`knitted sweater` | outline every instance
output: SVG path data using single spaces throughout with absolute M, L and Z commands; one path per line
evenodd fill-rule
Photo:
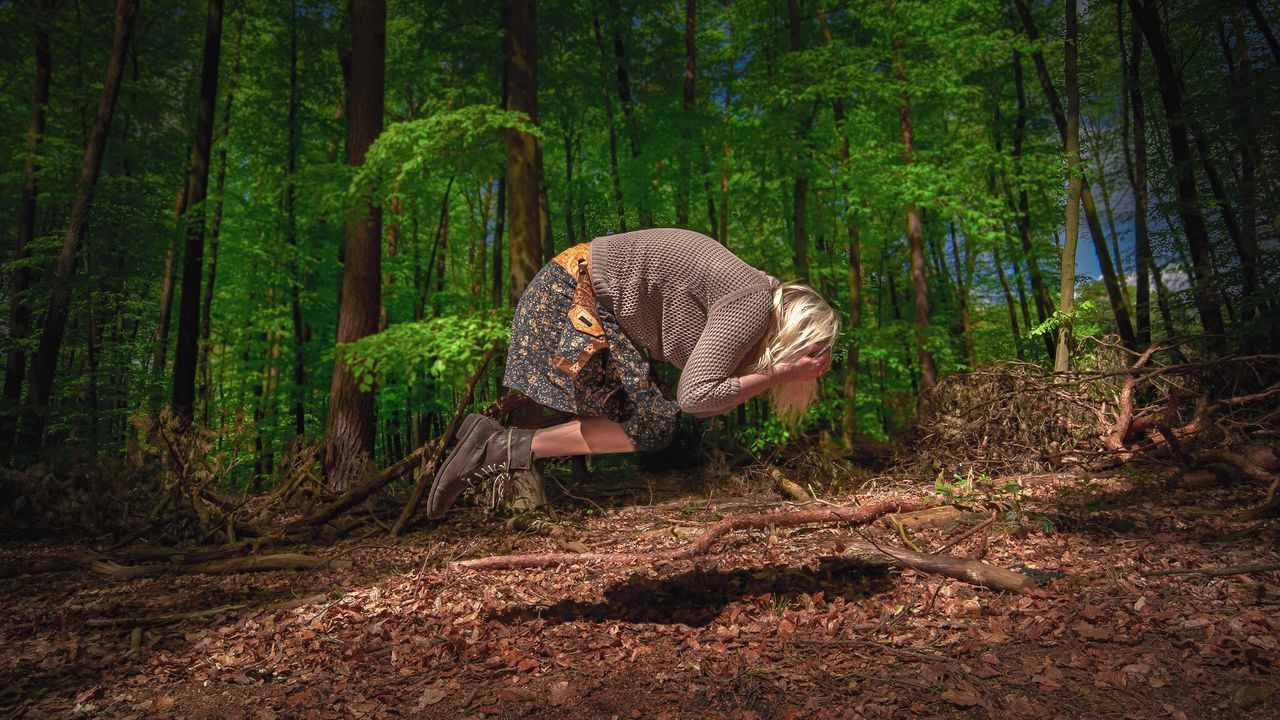
M 745 263 L 712 238 L 689 230 L 656 228 L 600 237 L 590 243 L 590 271 L 597 300 L 610 311 L 630 338 L 648 351 L 650 359 L 663 360 L 682 368 L 676 399 L 683 411 L 702 416 L 716 414 L 732 406 L 731 399 L 739 392 L 740 384 L 734 373 L 746 355 L 768 330 L 772 317 L 772 289 L 778 281 Z

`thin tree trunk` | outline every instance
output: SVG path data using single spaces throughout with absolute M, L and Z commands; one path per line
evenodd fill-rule
M 1018 211 L 1018 226 L 1022 252 L 1027 265 L 1038 322 L 1042 323 L 1046 321 L 1053 308 L 1047 285 L 1039 268 L 1033 246 L 1028 192 L 1024 183 L 1019 182 L 1017 207 Z M 1014 141 L 1014 162 L 1020 166 L 1028 114 L 1024 85 L 1021 54 L 1014 50 L 1013 57 L 1014 79 L 1018 112 L 1015 124 Z M 1054 353 L 1054 345 L 1052 336 L 1045 332 L 1043 339 L 1048 359 L 1052 360 Z M 1031 325 L 1028 319 L 1027 325 L 1030 332 Z
M 1276 64 L 1280 66 L 1280 43 L 1277 38 L 1262 12 L 1257 0 L 1246 0 L 1246 5 L 1259 30 L 1263 36 Z
M 1125 0 L 1115 0 L 1124 84 L 1127 100 L 1123 115 L 1125 136 L 1124 145 L 1126 163 L 1130 158 L 1128 142 L 1130 110 L 1132 114 L 1133 157 L 1130 181 L 1134 194 L 1136 295 L 1135 299 L 1136 335 L 1139 347 L 1144 348 L 1151 344 L 1150 269 L 1152 257 L 1147 215 L 1148 197 L 1148 173 L 1146 139 L 1146 123 L 1141 73 L 1142 35 L 1137 23 L 1130 23 L 1130 54 L 1127 58 L 1124 50 L 1123 11 Z
M 507 148 L 506 171 L 508 183 L 509 269 L 509 298 L 513 307 L 540 267 L 541 241 L 540 197 L 537 138 L 531 134 L 513 130 L 507 132 Z M 534 124 L 538 124 L 537 91 L 537 72 L 536 13 L 534 0 L 507 0 L 506 12 L 509 52 L 507 59 L 507 109 L 526 113 Z
M 20 402 L 23 382 L 27 371 L 26 353 L 22 343 L 31 333 L 31 312 L 27 295 L 31 274 L 26 262 L 31 256 L 31 244 L 35 239 L 38 190 L 39 154 L 45 130 L 45 105 L 49 102 L 52 71 L 52 55 L 50 45 L 50 33 L 55 7 L 53 0 L 40 0 L 37 6 L 35 36 L 35 73 L 31 114 L 27 130 L 23 166 L 23 177 L 18 214 L 18 227 L 13 276 L 10 289 L 10 319 L 8 333 L 11 343 L 7 351 L 3 398 L 10 407 L 16 409 Z M 13 442 L 17 419 L 15 415 L 5 414 L 0 417 L 0 449 L 8 450 Z
M 972 255 L 968 246 L 970 241 L 966 233 L 965 238 L 965 254 L 967 268 L 962 267 L 961 257 L 955 224 L 951 222 L 950 230 L 952 250 L 957 280 L 956 293 L 961 317 L 967 358 L 970 369 L 975 368 L 977 364 L 970 307 L 969 293 L 971 284 L 966 274 L 971 277 Z
M 1239 125 L 1237 133 L 1241 166 L 1238 193 L 1240 199 L 1243 243 L 1258 257 L 1257 182 L 1257 170 L 1260 156 L 1251 113 L 1245 107 L 1237 107 L 1236 116 Z M 1231 15 L 1233 33 L 1236 38 L 1236 55 L 1232 81 L 1238 103 L 1246 103 L 1252 96 L 1252 71 L 1242 15 L 1238 10 Z M 1229 61 L 1231 56 L 1224 29 L 1222 36 L 1224 51 Z M 1262 297 L 1256 297 L 1253 302 L 1265 308 L 1269 303 Z M 1251 312 L 1250 303 L 1246 302 L 1246 312 Z
M 921 214 L 917 205 L 912 199 L 907 206 L 907 235 L 910 254 L 910 266 L 915 312 L 915 333 L 922 389 L 927 391 L 937 383 L 937 373 L 933 357 L 927 347 L 927 334 L 930 321 L 924 244 Z M 901 40 L 893 38 L 893 63 L 899 87 L 899 121 L 903 146 L 903 165 L 911 165 L 914 161 L 914 139 L 910 106 L 909 87 L 904 64 L 899 56 L 902 46 Z
M 1179 201 L 1178 212 L 1185 228 L 1193 262 L 1197 305 L 1205 331 L 1221 336 L 1225 331 L 1221 315 L 1221 300 L 1212 269 L 1210 238 L 1199 208 L 1199 201 L 1187 132 L 1187 122 L 1179 77 L 1166 40 L 1156 5 L 1150 0 L 1130 0 L 1132 15 L 1146 36 L 1159 81 L 1159 87 L 1170 135 L 1170 145 Z
M 1175 338 L 1177 334 L 1173 321 L 1169 293 L 1163 281 L 1162 270 L 1155 265 L 1154 258 L 1149 257 L 1148 272 L 1151 276 L 1156 286 L 1157 296 L 1157 304 L 1167 338 Z
M 677 226 L 688 227 L 690 215 L 691 199 L 691 171 L 692 129 L 690 125 L 694 122 L 695 104 L 696 30 L 696 0 L 685 0 L 684 46 L 685 52 L 683 76 L 682 109 L 683 113 L 682 122 L 676 209 Z
M 1077 69 L 1077 17 L 1078 9 L 1077 0 L 1066 0 L 1064 57 L 1065 61 L 1065 89 L 1067 96 L 1067 125 L 1064 146 L 1069 177 L 1065 224 L 1065 235 L 1062 248 L 1060 299 L 1061 324 L 1058 328 L 1054 372 L 1065 372 L 1069 369 L 1071 328 L 1074 309 L 1074 291 L 1076 250 L 1079 228 L 1079 216 L 1082 185 L 1079 151 L 1079 132 L 1080 104 Z
M 163 377 L 167 358 L 167 347 L 172 315 L 172 304 L 175 281 L 175 237 L 169 236 L 163 266 L 159 304 L 159 314 L 154 339 L 154 348 L 151 369 L 153 374 Z M 181 228 L 181 221 L 186 212 L 189 171 L 189 167 L 182 179 L 175 201 L 172 227 L 175 233 Z
M 595 0 L 591 0 L 593 32 L 600 58 L 600 69 L 603 99 L 609 147 L 610 170 L 614 200 L 618 221 L 618 232 L 627 232 L 626 214 L 621 186 L 618 164 L 617 138 L 612 97 L 609 87 L 607 65 L 607 54 L 601 29 L 598 10 Z
M 42 334 L 33 363 L 27 400 L 37 412 L 30 428 L 23 432 L 38 440 L 43 431 L 44 415 L 50 402 L 55 370 L 65 328 L 71 290 L 71 282 L 77 263 L 77 256 L 83 241 L 94 192 L 100 171 L 123 72 L 124 61 L 138 8 L 138 0 L 116 0 L 113 21 L 113 39 L 97 110 L 83 158 L 69 215 L 67 227 L 53 282 Z
M 566 245 L 572 247 L 575 243 L 575 235 L 573 225 L 574 197 L 574 179 L 573 174 L 574 158 L 573 133 L 564 131 L 563 135 L 565 154 L 565 198 L 564 205 L 566 236 Z
M 495 213 L 495 223 L 491 263 L 491 307 L 496 308 L 504 307 L 504 300 L 507 296 L 503 291 L 504 266 L 503 259 L 505 255 L 503 242 L 506 216 L 507 179 L 505 171 L 498 180 L 497 193 L 497 205 Z
M 233 101 L 239 69 L 241 40 L 243 28 L 243 18 L 237 25 L 235 49 L 229 83 L 222 110 L 219 156 L 215 185 L 215 205 L 209 232 L 209 258 L 206 281 L 202 290 L 203 294 L 201 306 L 199 372 L 201 379 L 201 416 L 203 424 L 208 425 L 212 390 L 212 379 L 210 366 L 211 340 L 211 311 L 216 278 L 220 235 L 224 208 L 224 193 L 227 165 L 227 146 Z
M 642 152 L 632 93 L 624 34 L 631 29 L 623 23 L 619 0 L 607 0 L 616 65 L 616 77 L 619 101 L 624 115 L 632 160 L 637 160 Z M 654 223 L 652 200 L 646 189 L 645 194 L 637 204 L 641 226 L 650 228 Z M 636 162 L 632 164 L 637 168 L 641 165 Z
M 993 248 L 994 260 L 998 279 L 1001 285 L 1008 309 L 1010 320 L 1010 326 L 1018 360 L 1026 359 L 1022 345 L 1018 317 L 1018 312 L 1010 285 L 1005 274 L 998 247 Z
M 807 232 L 807 200 L 809 179 L 806 171 L 798 170 L 793 180 L 792 208 L 793 218 L 793 269 L 798 280 L 806 284 L 810 282 L 810 269 Z M 803 48 L 801 34 L 801 17 L 800 0 L 788 0 L 788 24 L 789 52 L 798 54 Z M 802 137 L 808 133 L 809 123 L 801 120 L 799 129 Z M 798 160 L 803 163 L 803 154 Z
M 298 75 L 298 1 L 292 0 L 290 12 L 290 58 L 287 121 L 287 144 L 285 204 L 286 241 L 289 258 L 285 268 L 288 276 L 293 350 L 291 401 L 295 436 L 300 437 L 305 434 L 306 347 L 310 332 L 304 320 L 301 303 L 301 287 L 304 281 L 302 275 L 296 212 L 297 190 L 295 179 L 301 142 L 300 109 L 301 102 Z
M 207 196 L 220 56 L 223 13 L 223 0 L 209 0 L 206 21 L 206 33 L 202 60 L 201 81 L 191 159 L 184 250 L 181 299 L 173 377 L 172 405 L 174 413 L 187 422 L 192 421 L 195 396 L 195 381 L 198 352 L 201 276 L 204 270 L 203 254 L 206 231 L 204 202 Z
M 1111 260 L 1111 254 L 1107 246 L 1106 237 L 1101 224 L 1088 179 L 1081 173 L 1081 203 L 1091 238 L 1095 248 L 1119 336 L 1128 347 L 1136 347 L 1136 338 L 1116 272 Z M 1067 119 L 1057 92 L 1053 85 L 1043 53 L 1037 49 L 1032 55 L 1041 87 L 1047 99 L 1065 149 L 1067 132 Z M 1025 0 L 1014 0 L 1027 36 L 1033 41 L 1038 40 L 1039 34 Z
M 346 162 L 353 167 L 363 165 L 367 150 L 382 130 L 385 74 L 386 8 L 384 0 L 349 0 L 351 38 L 346 113 Z M 340 343 L 351 342 L 376 332 L 380 305 L 381 275 L 381 214 L 368 198 L 363 198 L 362 217 L 349 219 L 344 226 L 344 266 L 336 341 Z M 329 400 L 323 470 L 331 490 L 342 492 L 349 487 L 373 452 L 376 428 L 373 391 L 361 389 L 353 374 L 339 357 L 335 360 Z

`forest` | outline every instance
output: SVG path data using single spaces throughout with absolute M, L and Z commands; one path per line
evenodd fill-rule
M 1041 717 L 1046 704 L 1071 717 L 1263 717 L 1277 708 L 1280 560 L 1280 7 L 1272 0 L 111 0 L 0 0 L 0 351 L 6 363 L 0 413 L 0 592 L 16 620 L 0 634 L 0 709 L 17 717 L 917 717 Z M 695 229 L 772 276 L 809 283 L 839 311 L 843 326 L 815 405 L 795 424 L 755 399 L 718 418 L 683 417 L 665 453 L 555 461 L 478 488 L 442 523 L 421 514 L 423 494 L 467 411 L 534 425 L 555 420 L 501 386 L 513 308 L 538 270 L 560 251 L 595 238 L 654 226 Z

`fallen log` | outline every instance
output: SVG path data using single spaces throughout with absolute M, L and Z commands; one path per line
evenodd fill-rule
M 554 553 L 531 555 L 515 555 L 480 558 L 452 563 L 450 567 L 481 570 L 507 570 L 590 564 L 595 565 L 626 565 L 685 559 L 706 555 L 724 535 L 737 530 L 795 526 L 826 523 L 857 525 L 867 524 L 889 513 L 914 511 L 933 505 L 936 501 L 924 500 L 887 499 L 854 508 L 830 507 L 812 510 L 749 514 L 724 518 L 710 527 L 689 544 L 672 550 L 634 553 Z
M 281 553 L 270 555 L 260 555 L 178 564 L 121 565 L 109 560 L 98 560 L 91 563 L 88 568 L 97 574 L 120 579 L 133 579 L 168 574 L 232 574 L 236 573 L 289 570 L 312 570 L 328 567 L 343 569 L 351 566 L 350 561 L 334 560 L 293 553 Z
M 845 548 L 841 557 L 861 565 L 911 568 L 924 573 L 943 575 L 988 588 L 1023 593 L 1036 587 L 1034 579 L 1019 573 L 975 560 L 946 555 L 931 554 L 875 545 L 856 541 Z

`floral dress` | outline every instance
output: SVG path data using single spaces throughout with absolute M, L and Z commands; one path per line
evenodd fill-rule
M 681 406 L 663 393 L 653 379 L 647 356 L 622 330 L 607 309 L 596 304 L 589 274 L 589 245 L 582 244 L 566 250 L 541 269 L 523 293 L 514 314 L 503 384 L 550 408 L 576 415 L 604 417 L 619 423 L 638 450 L 653 451 L 666 447 L 672 438 Z

